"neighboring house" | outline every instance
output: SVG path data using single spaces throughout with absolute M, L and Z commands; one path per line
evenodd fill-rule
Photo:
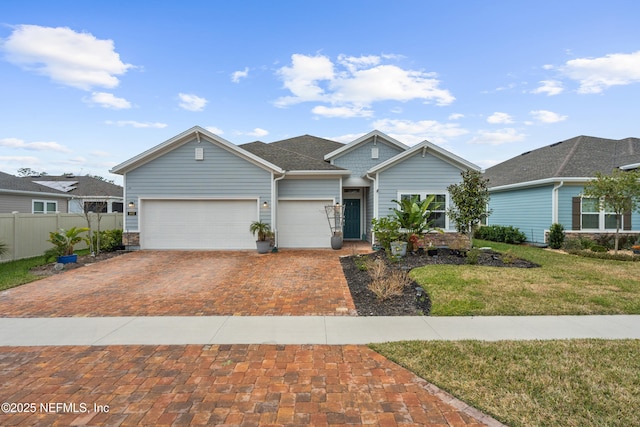
M 11 213 L 16 212 L 23 213 L 46 214 L 64 213 L 68 212 L 68 207 L 71 196 L 61 191 L 37 184 L 19 177 L 0 172 L 0 213 Z
M 324 206 L 341 204 L 345 207 L 344 239 L 371 239 L 371 218 L 387 216 L 395 205 L 392 200 L 417 194 L 423 197 L 434 193 L 444 204 L 443 210 L 433 213 L 438 225 L 448 231 L 454 231 L 456 225 L 450 223 L 444 212 L 449 205 L 448 186 L 461 181 L 461 171 L 478 167 L 455 155 L 426 141 L 410 148 L 377 130 L 346 144 L 307 135 L 270 143 L 254 142 L 237 146 L 199 127 L 194 127 L 113 168 L 111 172 L 124 175 L 126 212 L 124 230 L 125 245 L 145 249 L 255 249 L 255 237 L 249 233 L 249 223 L 259 220 L 270 223 L 275 232 L 276 246 L 284 248 L 329 248 L 331 233 Z
M 615 140 L 585 136 L 580 136 L 530 151 L 487 169 L 484 176 L 489 179 L 489 188 L 491 197 L 489 206 L 493 211 L 488 220 L 488 224 L 509 225 L 520 228 L 531 242 L 545 242 L 545 235 L 552 223 L 561 223 L 567 233 L 599 234 L 616 232 L 615 215 L 600 210 L 596 200 L 581 197 L 584 184 L 595 178 L 596 173 L 610 174 L 615 168 L 625 170 L 634 169 L 640 166 L 640 139 L 634 138 Z M 623 230 L 628 233 L 640 233 L 640 214 L 627 212 L 623 219 Z
M 23 180 L 32 182 L 64 193 L 72 197 L 69 203 L 68 213 L 74 213 L 92 212 L 101 213 L 123 212 L 123 188 L 112 183 L 89 176 L 76 176 L 70 175 L 56 176 L 44 175 L 42 176 L 34 176 L 22 177 Z

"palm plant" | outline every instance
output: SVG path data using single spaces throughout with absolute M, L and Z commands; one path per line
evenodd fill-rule
M 48 241 L 54 245 L 53 249 L 58 256 L 72 255 L 74 252 L 74 246 L 84 239 L 80 234 L 89 230 L 88 228 L 83 228 L 73 227 L 67 230 L 61 229 L 59 231 L 51 232 Z
M 422 200 L 416 194 L 410 198 L 399 200 L 401 201 L 393 200 L 400 208 L 393 208 L 394 213 L 401 229 L 404 229 L 407 238 L 413 234 L 421 235 L 431 229 L 434 221 L 429 219 L 431 212 L 429 208 L 435 200 L 435 195 L 431 195 Z
M 249 230 L 255 236 L 257 233 L 257 241 L 266 241 L 271 235 L 271 228 L 269 224 L 261 221 L 255 221 L 251 223 Z

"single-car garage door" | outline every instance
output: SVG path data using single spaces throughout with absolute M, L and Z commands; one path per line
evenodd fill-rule
M 250 249 L 255 248 L 255 239 L 249 231 L 250 223 L 257 220 L 258 214 L 257 200 L 142 200 L 140 206 L 140 243 L 142 249 Z
M 331 233 L 325 211 L 325 206 L 333 204 L 332 200 L 280 200 L 278 203 L 278 246 L 284 248 L 327 248 L 331 247 Z

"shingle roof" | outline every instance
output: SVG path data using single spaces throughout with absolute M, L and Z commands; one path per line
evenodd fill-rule
M 14 191 L 35 192 L 53 194 L 59 194 L 63 197 L 65 193 L 48 187 L 37 184 L 19 177 L 2 172 L 0 172 L 0 189 Z
M 65 184 L 73 188 L 69 191 L 66 191 L 65 194 L 77 196 L 123 197 L 123 187 L 88 176 L 54 176 L 44 175 L 46 176 L 34 177 L 33 176 L 20 178 L 26 182 L 57 182 Z
M 640 162 L 640 138 L 629 138 L 616 140 L 586 136 L 579 136 L 527 152 L 487 169 L 484 174 L 489 181 L 490 187 L 494 187 L 552 178 L 582 177 L 589 178 L 594 177 L 597 172 L 609 174 L 615 168 L 626 165 Z
M 337 142 L 315 137 L 308 135 L 302 136 L 274 142 L 268 144 L 260 141 L 240 145 L 241 148 L 274 164 L 285 170 L 291 171 L 310 170 L 332 170 L 341 171 L 345 169 L 333 165 L 323 160 L 325 154 L 334 150 L 343 144 Z

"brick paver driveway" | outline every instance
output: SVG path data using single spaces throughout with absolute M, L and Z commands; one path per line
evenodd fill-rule
M 130 253 L 88 266 L 65 272 L 0 293 L 0 317 L 66 317 L 75 316 L 98 317 L 106 316 L 237 315 L 354 315 L 355 308 L 339 262 L 338 254 L 348 254 L 349 248 L 341 251 L 323 250 L 282 250 L 277 253 L 260 255 L 253 251 L 142 251 Z
M 0 395 L 4 402 L 15 403 L 16 413 L 0 413 L 0 425 L 49 426 L 89 425 L 94 426 L 214 426 L 299 426 L 352 425 L 403 426 L 481 426 L 482 414 L 446 403 L 424 381 L 363 346 L 287 346 L 265 345 L 199 346 L 181 346 L 36 347 L 0 348 Z

